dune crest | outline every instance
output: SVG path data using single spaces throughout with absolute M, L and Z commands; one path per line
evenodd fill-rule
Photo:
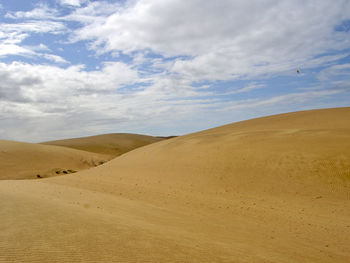
M 110 159 L 142 146 L 163 140 L 165 138 L 142 135 L 136 134 L 118 133 L 113 134 L 107 134 L 85 137 L 45 142 L 41 144 L 61 146 L 102 154 L 108 155 Z

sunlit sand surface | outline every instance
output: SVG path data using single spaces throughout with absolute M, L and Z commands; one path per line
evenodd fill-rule
M 102 165 L 76 173 L 37 180 L 0 180 L 0 262 L 247 262 L 350 262 L 350 107 L 283 114 L 245 121 L 154 143 L 126 153 Z

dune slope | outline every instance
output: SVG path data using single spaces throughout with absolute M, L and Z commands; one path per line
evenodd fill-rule
M 0 165 L 1 169 L 0 174 L 0 180 L 9 179 L 35 179 L 67 174 L 96 166 L 107 160 L 106 156 L 63 147 L 52 146 L 35 144 L 0 140 Z
M 77 138 L 61 140 L 52 141 L 41 143 L 43 144 L 50 145 L 63 146 L 86 151 L 108 155 L 113 158 L 134 149 L 145 145 L 163 140 L 163 138 L 144 135 L 133 134 L 119 133 L 114 134 L 108 134 Z
M 236 123 L 152 144 L 125 154 L 99 167 L 66 176 L 34 181 L 0 181 L 1 222 L 0 261 L 35 262 L 40 258 L 56 262 L 346 262 L 350 261 L 350 157 L 350 107 L 283 114 Z

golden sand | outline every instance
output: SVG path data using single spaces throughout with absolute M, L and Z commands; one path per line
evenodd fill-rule
M 38 180 L 0 181 L 0 262 L 269 262 L 350 262 L 350 108 L 332 109 L 308 111 L 271 116 L 232 124 L 159 142 L 133 150 L 101 166 L 69 175 Z
M 134 134 L 120 133 L 114 134 L 108 134 L 77 138 L 63 140 L 59 140 L 41 143 L 43 144 L 50 145 L 62 146 L 81 150 L 108 155 L 112 158 L 120 155 L 137 148 L 145 145 L 163 140 L 162 138 L 150 136 Z
M 67 174 L 97 166 L 107 161 L 108 157 L 101 154 L 97 154 L 73 149 L 61 147 L 19 142 L 0 140 L 0 180 L 9 179 L 35 179 Z

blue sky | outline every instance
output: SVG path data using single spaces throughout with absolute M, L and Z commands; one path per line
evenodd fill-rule
M 293 0 L 212 1 L 194 0 L 135 0 L 111 1 L 73 0 L 30 1 L 2 0 L 0 6 L 0 139 L 27 141 L 39 141 L 117 132 L 127 132 L 157 135 L 179 135 L 251 118 L 278 113 L 319 108 L 350 106 L 350 1 L 346 0 Z

